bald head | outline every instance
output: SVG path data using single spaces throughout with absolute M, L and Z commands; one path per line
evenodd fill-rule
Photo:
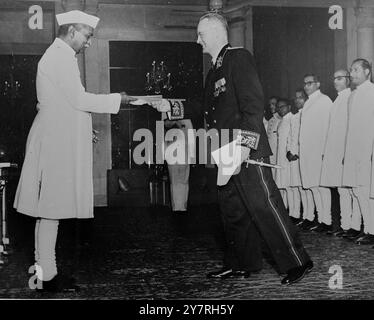
M 218 14 L 214 13 L 208 13 L 200 18 L 199 23 L 197 29 L 197 37 L 198 35 L 197 43 L 201 45 L 204 53 L 207 53 L 213 56 L 225 45 L 228 43 L 228 27 L 226 19 L 222 16 Z
M 211 27 L 219 29 L 227 34 L 228 32 L 228 24 L 226 19 L 222 16 L 216 13 L 210 13 L 203 15 L 199 20 L 200 23 L 203 20 L 207 20 Z

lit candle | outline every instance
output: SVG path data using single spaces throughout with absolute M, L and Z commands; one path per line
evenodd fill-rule
M 170 79 L 171 75 L 169 72 L 167 76 L 168 80 L 167 82 L 168 88 L 170 88 Z

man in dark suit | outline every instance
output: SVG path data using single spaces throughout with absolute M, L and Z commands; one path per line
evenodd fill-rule
M 213 65 L 206 78 L 203 107 L 186 102 L 178 115 L 190 118 L 205 117 L 207 129 L 215 129 L 222 133 L 223 129 L 230 129 L 230 142 L 237 138 L 235 132 L 240 132 L 238 143 L 242 146 L 241 153 L 242 164 L 239 173 L 233 175 L 226 184 L 218 187 L 218 195 L 225 231 L 227 245 L 225 250 L 224 265 L 222 269 L 209 273 L 207 278 L 249 277 L 250 273 L 262 268 L 261 238 L 264 240 L 281 274 L 286 274 L 281 284 L 289 284 L 299 281 L 313 268 L 313 264 L 305 250 L 288 215 L 279 192 L 272 177 L 271 169 L 265 166 L 243 163 L 246 158 L 268 163 L 271 152 L 263 123 L 264 104 L 263 91 L 256 72 L 254 59 L 248 51 L 242 48 L 231 48 L 228 42 L 228 29 L 226 20 L 218 14 L 210 13 L 201 18 L 197 29 L 198 35 L 198 43 L 203 47 L 203 53 L 208 53 L 212 58 Z M 167 112 L 173 117 L 173 103 L 165 99 L 152 105 L 161 112 Z

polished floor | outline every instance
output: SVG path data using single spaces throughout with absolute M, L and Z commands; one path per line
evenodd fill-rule
M 265 263 L 263 270 L 247 279 L 207 280 L 205 274 L 209 271 L 220 267 L 222 255 L 222 231 L 218 211 L 215 206 L 193 207 L 187 215 L 174 215 L 166 208 L 118 208 L 114 209 L 100 208 L 95 209 L 95 219 L 78 221 L 74 220 L 63 221 L 60 226 L 57 253 L 59 270 L 73 274 L 82 288 L 79 293 L 39 294 L 28 287 L 29 277 L 28 270 L 33 260 L 33 219 L 10 211 L 9 224 L 11 254 L 5 258 L 5 263 L 0 268 L 0 298 L 34 299 L 43 298 L 96 299 L 229 299 L 374 299 L 374 249 L 370 246 L 359 246 L 349 241 L 327 235 L 302 231 L 301 235 L 305 246 L 314 260 L 315 269 L 300 282 L 291 286 L 281 286 L 280 277 L 269 264 Z

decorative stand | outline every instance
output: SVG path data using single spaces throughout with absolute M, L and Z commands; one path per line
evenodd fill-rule
M 161 206 L 170 206 L 167 167 L 163 164 L 156 164 L 154 165 L 149 165 L 149 167 L 152 171 L 149 181 L 150 206 L 154 207 Z M 151 69 L 146 75 L 145 91 L 147 95 L 156 95 L 169 96 L 173 88 L 174 87 L 170 84 L 171 74 L 163 60 L 159 63 L 153 60 Z M 152 147 L 152 148 L 156 148 L 155 143 Z
M 170 201 L 168 179 L 166 168 L 164 165 L 155 165 L 155 166 L 149 180 L 150 204 L 152 206 L 170 206 Z
M 0 239 L 0 265 L 4 263 L 3 256 L 7 256 L 9 254 L 8 250 L 9 242 L 7 226 L 7 213 L 6 198 L 6 194 L 7 180 L 5 176 L 3 176 L 3 170 L 6 168 L 17 168 L 18 165 L 12 163 L 4 162 L 0 164 L 0 189 L 2 202 L 1 211 L 1 216 Z

